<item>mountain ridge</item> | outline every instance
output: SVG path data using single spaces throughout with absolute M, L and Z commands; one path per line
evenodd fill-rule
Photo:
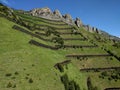
M 52 10 L 50 8 L 46 7 L 44 8 L 36 8 L 26 12 L 26 11 L 21 10 L 23 11 L 19 11 L 24 14 L 28 14 L 34 16 L 40 17 L 52 20 L 59 20 L 57 21 L 61 20 L 66 23 L 70 25 L 76 25 L 78 27 L 84 27 L 85 30 L 91 32 L 92 33 L 96 32 L 100 34 L 103 34 L 109 37 L 111 38 L 109 39 L 114 39 L 118 41 L 120 41 L 120 38 L 116 36 L 111 35 L 108 33 L 95 27 L 91 27 L 93 26 L 83 24 L 81 20 L 79 19 L 81 18 L 76 17 L 75 21 L 70 14 L 68 14 L 62 15 L 60 11 L 58 10 L 57 9 L 52 12 Z

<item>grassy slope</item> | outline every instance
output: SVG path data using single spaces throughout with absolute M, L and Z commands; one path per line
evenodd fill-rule
M 64 88 L 59 79 L 59 74 L 58 76 L 55 72 L 57 71 L 53 68 L 54 64 L 62 60 L 63 60 L 63 56 L 62 56 L 54 51 L 47 49 L 37 47 L 29 45 L 28 42 L 31 37 L 23 33 L 16 31 L 10 28 L 15 24 L 3 18 L 0 18 L 0 27 L 2 27 L 2 29 L 0 29 L 0 38 L 2 38 L 0 41 L 0 81 L 0 90 L 5 90 L 5 88 L 9 82 L 10 82 L 17 85 L 17 90 L 33 90 L 38 89 L 43 90 L 61 90 Z M 33 79 L 33 83 L 31 84 L 27 82 L 29 81 L 24 78 L 28 75 L 25 74 L 30 74 L 30 76 L 27 76 Z M 4 75 L 8 73 L 12 73 L 12 75 L 11 77 L 7 77 Z M 20 74 L 16 76 L 14 74 L 16 71 Z M 17 79 L 12 79 L 10 78 L 14 77 Z M 32 66 L 33 63 L 36 66 Z M 47 51 L 47 55 L 46 53 Z
M 13 87 L 16 83 L 16 90 L 38 90 L 36 89 L 43 90 L 64 90 L 63 84 L 61 83 L 59 75 L 60 75 L 58 71 L 53 67 L 56 63 L 65 60 L 64 53 L 63 53 L 60 51 L 55 51 L 47 49 L 41 48 L 34 46 L 32 46 L 29 44 L 28 43 L 31 38 L 33 39 L 33 37 L 30 36 L 18 31 L 12 29 L 13 23 L 5 19 L 0 17 L 0 27 L 2 27 L 2 29 L 0 31 L 0 38 L 2 38 L 0 41 L 0 65 L 1 63 L 0 72 L 0 81 L 1 79 L 0 86 L 1 84 L 0 89 L 3 90 L 8 90 L 11 88 L 6 88 L 9 82 L 12 83 Z M 83 78 L 82 74 L 75 68 L 71 64 L 69 71 L 70 75 L 72 79 L 77 78 Z M 86 88 L 86 84 L 85 79 L 76 80 L 79 82 L 79 84 L 83 82 L 84 81 L 83 86 L 82 84 L 81 88 Z M 33 79 L 33 83 L 30 84 L 28 81 L 29 81 L 29 77 Z M 39 42 L 43 43 L 47 43 L 45 41 L 39 40 Z M 8 77 L 5 75 L 8 74 L 11 73 L 12 75 Z M 17 75 L 13 74 L 16 72 L 20 73 Z M 73 72 L 75 75 L 77 76 L 73 76 Z M 34 38 L 36 40 L 38 41 L 38 39 Z M 28 73 L 29 75 L 29 76 L 27 75 Z M 25 78 L 28 77 L 28 79 Z M 23 26 L 22 28 L 24 28 Z M 78 74 L 75 74 L 76 73 Z
M 42 43 L 50 45 L 52 44 L 30 36 L 18 31 L 14 30 L 11 27 L 15 24 L 3 18 L 0 18 L 0 27 L 3 27 L 0 31 L 0 38 L 2 38 L 0 41 L 0 65 L 1 63 L 0 72 L 0 81 L 1 79 L 0 86 L 1 84 L 0 89 L 4 90 L 7 84 L 10 82 L 14 85 L 15 84 L 17 85 L 16 89 L 19 90 L 33 90 L 37 89 L 42 90 L 64 90 L 64 88 L 59 78 L 60 78 L 61 73 L 54 69 L 54 65 L 59 62 L 66 60 L 65 55 L 70 54 L 96 54 L 107 53 L 99 48 L 87 49 L 80 50 L 82 49 L 61 49 L 57 51 L 53 51 L 51 50 L 38 47 L 29 45 L 28 43 L 30 39 L 33 39 Z M 106 58 L 93 58 L 86 61 L 81 61 L 77 60 L 77 61 L 73 59 L 71 64 L 68 65 L 68 70 L 65 71 L 68 75 L 71 80 L 74 79 L 78 84 L 79 82 L 80 87 L 86 89 L 86 80 L 88 76 L 89 76 L 93 77 L 95 73 L 83 73 L 79 72 L 79 69 L 83 67 L 81 64 L 85 64 L 86 67 L 102 67 L 106 65 L 107 66 L 114 66 L 112 65 L 118 66 L 120 65 L 118 61 L 115 59 L 109 62 Z M 98 78 L 97 74 L 93 79 L 92 77 L 93 82 L 97 87 L 100 82 L 107 85 L 99 86 L 100 90 L 106 87 L 113 86 L 111 85 L 117 86 L 119 82 L 108 85 L 108 81 L 106 80 L 102 80 L 102 81 Z M 100 46 L 104 45 L 94 40 L 94 34 L 88 33 L 90 32 L 84 31 L 81 27 L 80 31 L 83 35 L 92 39 Z M 79 44 L 90 45 L 92 44 L 87 41 L 67 41 L 64 43 L 69 44 Z M 83 38 L 79 35 L 60 35 L 64 38 Z M 54 27 L 54 25 L 41 22 L 35 21 L 34 22 L 34 23 L 52 26 Z M 35 19 L 39 19 L 43 20 L 45 19 L 39 18 L 24 15 L 23 17 L 26 18 L 31 19 L 29 18 Z M 25 78 L 28 77 L 33 79 L 33 83 L 28 83 L 28 79 Z M 66 26 L 55 25 L 58 28 L 69 27 L 65 25 Z M 4 75 L 8 73 L 12 73 L 12 76 L 8 77 Z M 55 24 L 57 23 L 53 21 L 49 21 L 46 20 L 44 21 L 49 22 Z M 18 75 L 13 74 L 17 71 L 20 74 Z M 59 24 L 65 24 L 62 22 L 56 22 Z M 103 61 L 101 64 L 101 61 L 97 59 L 101 59 Z M 17 79 L 10 79 L 14 77 Z M 96 85 L 95 82 L 99 82 Z M 110 42 L 107 42 L 106 44 L 106 45 Z M 29 76 L 26 74 L 30 74 Z
M 90 58 L 86 61 L 82 60 L 83 61 L 76 60 L 78 61 L 74 60 L 72 61 L 75 66 L 79 68 L 86 68 L 91 67 L 89 68 L 96 67 L 109 67 L 114 66 L 112 67 L 119 66 L 120 66 L 120 62 L 115 58 L 113 57 L 112 56 L 113 60 L 109 60 L 110 56 L 109 58 L 102 57 L 100 58 Z M 99 48 L 103 46 L 104 46 L 109 50 L 110 50 L 118 56 L 120 56 L 120 48 L 116 48 L 112 46 L 113 44 L 113 42 L 108 40 L 106 40 L 104 39 L 106 38 L 101 35 L 95 33 L 91 33 L 87 31 L 86 31 L 82 28 L 80 28 L 81 33 L 86 37 L 89 38 L 89 41 L 93 40 L 95 44 L 96 43 L 98 46 L 99 44 Z M 117 82 L 113 80 L 111 81 L 110 82 L 107 78 L 103 79 L 99 78 L 100 72 L 95 73 L 91 72 L 83 72 L 83 75 L 87 76 L 86 77 L 90 76 L 92 80 L 93 85 L 98 87 L 98 90 L 102 90 L 106 88 L 111 87 L 111 88 L 114 87 L 119 87 L 120 85 L 120 80 L 117 81 Z M 95 35 L 100 36 L 100 38 L 106 41 L 106 43 L 100 42 L 94 38 Z M 105 51 L 97 49 L 96 50 L 98 51 L 93 50 L 91 49 L 93 52 L 94 54 L 94 51 L 97 53 L 105 53 Z M 87 51 L 90 52 L 92 51 Z

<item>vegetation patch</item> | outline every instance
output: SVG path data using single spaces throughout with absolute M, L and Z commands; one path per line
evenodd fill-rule
M 13 75 L 10 73 L 8 73 L 4 76 L 9 77 Z
M 61 62 L 54 65 L 54 67 L 60 71 L 60 72 L 64 72 L 64 66 L 65 66 L 70 63 L 71 63 L 71 60 L 68 60 Z
M 28 82 L 31 83 L 33 83 L 33 79 L 31 77 Z
M 107 79 L 111 81 L 111 80 L 115 80 L 116 81 L 120 80 L 120 69 L 116 69 L 116 70 L 107 71 L 101 72 L 101 75 L 99 77 L 103 79 L 107 78 Z
M 48 48 L 53 50 L 57 50 L 58 48 L 46 45 L 38 42 L 34 40 L 30 40 L 29 42 L 31 45 L 35 45 L 41 47 Z
M 87 81 L 88 90 L 98 90 L 98 88 L 93 86 L 92 81 L 91 83 L 91 78 L 89 77 L 88 76 Z
M 61 80 L 64 85 L 65 89 L 66 90 L 81 90 L 79 86 L 76 82 L 72 80 L 72 81 L 69 80 L 67 74 L 66 74 L 62 76 L 61 75 Z
M 120 67 L 108 67 L 106 68 L 88 68 L 80 69 L 80 71 L 97 71 L 95 72 L 100 71 L 111 70 L 115 70 L 120 69 Z

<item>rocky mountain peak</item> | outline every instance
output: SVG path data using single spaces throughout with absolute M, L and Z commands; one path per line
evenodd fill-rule
M 79 27 L 83 26 L 82 21 L 81 22 L 80 18 L 77 17 L 75 20 L 75 24 Z
M 84 27 L 84 29 L 90 32 L 94 33 L 95 32 L 100 33 L 100 32 L 97 28 L 93 27 L 92 27 L 89 25 L 84 25 L 81 20 L 81 19 L 77 17 L 75 20 L 73 20 L 70 14 L 68 14 L 62 15 L 59 10 L 55 10 L 53 13 L 50 9 L 51 8 L 45 7 L 43 8 L 36 8 L 30 11 L 30 14 L 33 16 L 41 17 L 54 20 L 61 20 L 70 25 L 76 25 L 78 27 Z
M 69 14 L 65 14 L 63 17 L 66 19 L 72 19 L 71 15 Z
M 36 8 L 30 11 L 31 15 L 34 16 L 47 16 L 53 13 L 52 12 L 48 7 L 44 7 L 46 8 Z
M 66 23 L 70 24 L 74 24 L 74 22 L 70 14 L 67 14 L 63 15 L 63 18 Z
M 56 9 L 53 13 L 54 15 L 60 18 L 62 18 L 62 15 L 59 10 Z

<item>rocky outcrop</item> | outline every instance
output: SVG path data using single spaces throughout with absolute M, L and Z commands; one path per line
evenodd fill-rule
M 100 34 L 100 30 L 97 29 L 99 28 L 93 27 L 93 31 Z
M 91 27 L 90 25 L 83 25 L 84 29 L 87 31 L 88 31 L 92 33 L 96 33 L 101 34 L 101 30 L 99 30 L 99 29 L 95 27 Z
M 62 15 L 59 10 L 56 10 L 53 12 L 47 7 L 44 8 L 37 8 L 30 11 L 30 14 L 33 16 L 41 17 L 53 20 L 61 20 L 70 25 L 76 25 L 78 27 L 84 27 L 84 29 L 92 33 L 94 33 L 95 32 L 100 34 L 100 30 L 96 29 L 98 28 L 92 27 L 89 25 L 84 25 L 80 19 L 81 18 L 75 18 L 77 19 L 73 20 L 70 14 L 66 14 L 62 16 Z
M 37 8 L 30 11 L 30 14 L 33 16 L 41 17 L 54 20 L 61 20 L 65 22 L 66 23 L 70 24 L 71 25 L 75 25 L 74 21 L 71 16 L 70 14 L 66 14 L 62 16 L 62 15 L 59 10 L 56 10 L 53 12 L 47 7 L 43 8 Z M 80 19 L 77 19 L 77 23 L 81 25 L 81 23 Z M 79 25 L 78 24 L 78 26 L 79 26 Z
M 75 19 L 75 23 L 78 27 L 82 27 L 83 26 L 82 21 L 78 18 Z
M 93 32 L 92 27 L 89 25 L 83 25 L 83 26 L 86 31 Z
M 34 16 L 40 17 L 53 20 L 61 20 L 62 16 L 58 10 L 56 10 L 53 12 L 47 7 L 43 8 L 37 8 L 30 11 L 30 13 L 33 17 Z
M 55 10 L 53 13 L 55 17 L 62 18 L 62 14 L 58 11 L 60 10 Z
M 53 13 L 51 11 L 50 9 L 46 7 L 47 8 L 38 8 L 31 10 L 31 14 L 34 16 L 46 16 Z
M 70 14 L 67 14 L 63 15 L 63 20 L 67 23 L 71 25 L 74 25 L 74 22 Z
M 46 8 L 37 8 L 30 11 L 30 14 L 33 16 L 44 17 L 51 18 L 52 15 L 53 17 L 53 14 L 51 10 L 49 8 L 45 7 Z

